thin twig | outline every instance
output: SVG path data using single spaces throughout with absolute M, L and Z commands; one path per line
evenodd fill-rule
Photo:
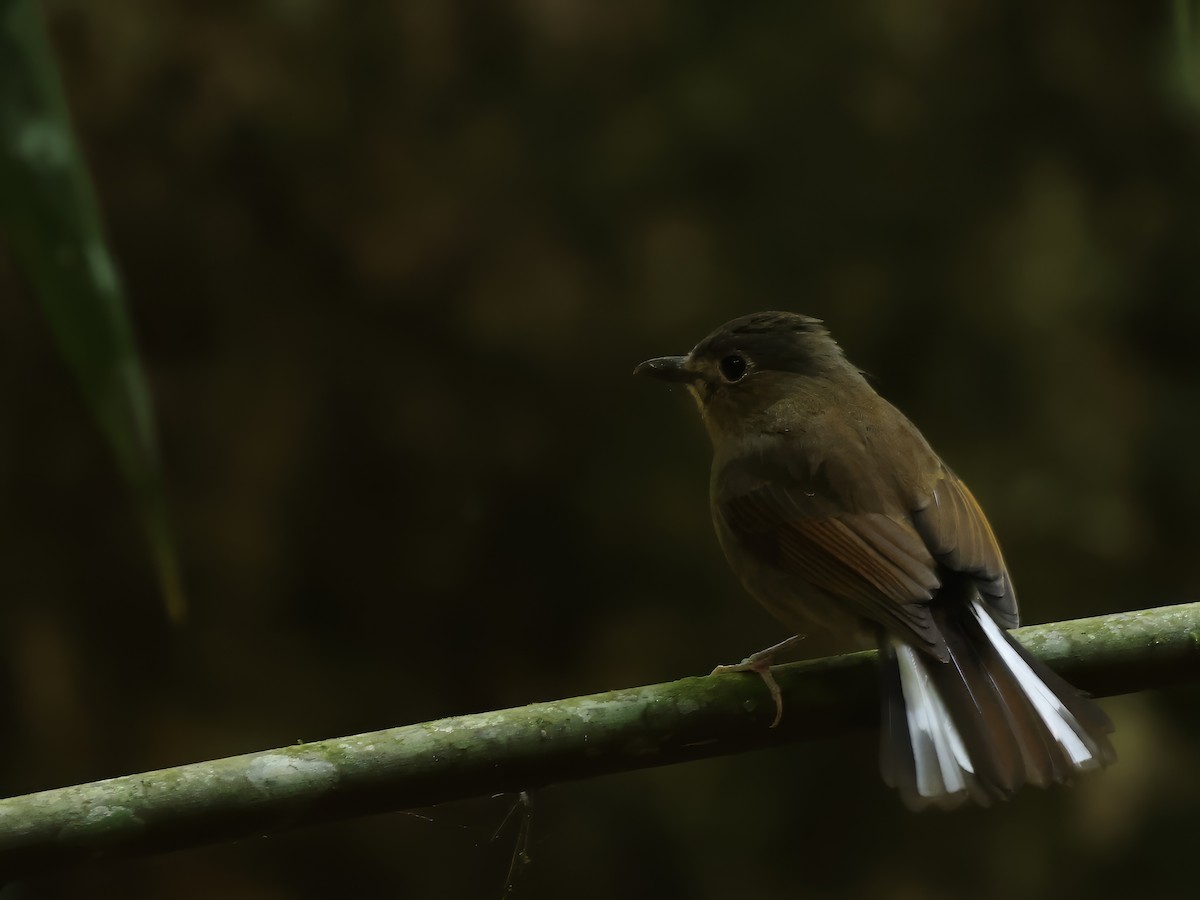
M 787 706 L 780 728 L 768 728 L 775 708 L 760 678 L 737 675 L 686 678 L 679 681 L 457 717 L 52 790 L 0 801 L 0 875 L 57 870 L 68 864 L 256 836 L 359 815 L 427 806 L 468 797 L 529 790 L 546 784 L 674 763 L 833 735 L 874 723 L 878 715 L 876 654 L 864 652 L 777 667 L 775 673 Z M 1021 629 L 1016 634 L 1033 652 L 1081 688 L 1102 696 L 1200 679 L 1200 602 Z

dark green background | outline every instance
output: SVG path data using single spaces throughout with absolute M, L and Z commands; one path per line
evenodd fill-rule
M 1200 113 L 1179 80 L 1168 4 L 951 2 L 743 5 L 659 0 L 118 3 L 46 3 L 76 121 L 127 285 L 157 408 L 193 619 L 178 635 L 166 628 L 133 504 L 53 344 L 35 300 L 0 249 L 0 629 L 3 792 L 17 793 L 306 740 L 696 674 L 787 636 L 745 597 L 721 557 L 708 520 L 706 439 L 685 395 L 628 377 L 641 358 L 684 351 L 724 319 L 766 307 L 816 314 L 973 487 L 1004 545 L 1028 623 L 1171 603 L 1200 597 L 1200 364 Z M 1121 765 L 1069 791 L 1027 791 L 997 810 L 910 816 L 878 780 L 874 734 L 548 789 L 534 796 L 530 856 L 515 897 L 1167 897 L 1186 890 L 1200 829 L 1200 693 L 1182 689 L 1110 702 Z M 17 897 L 500 897 L 518 829 L 506 796 L 41 879 L 16 889 Z M 837 652 L 839 644 L 814 634 L 809 653 Z

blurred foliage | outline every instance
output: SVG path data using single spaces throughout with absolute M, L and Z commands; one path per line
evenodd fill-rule
M 1176 65 L 1179 92 L 1192 104 L 1200 110 L 1200 2 L 1196 0 L 1173 0 L 1174 16 L 1172 26 L 1177 45 Z
M 1184 564 L 1200 545 L 1200 372 L 1194 347 L 1200 323 L 1200 120 L 1181 90 L 1172 5 L 874 0 L 829 6 L 633 0 L 480 4 L 443 0 L 167 4 L 46 3 L 78 129 L 102 193 L 158 407 L 194 615 L 187 633 L 164 637 L 123 491 L 10 261 L 0 257 L 0 466 L 6 791 L 15 793 L 275 745 L 708 671 L 784 636 L 742 593 L 719 553 L 706 512 L 708 449 L 687 397 L 628 377 L 641 358 L 685 350 L 723 320 L 756 309 L 785 307 L 823 317 L 848 351 L 972 486 L 1001 537 L 1029 622 L 1197 599 L 1200 574 Z M 533 796 L 529 855 L 514 897 L 1107 897 L 1178 894 L 1199 806 L 1200 718 L 1194 688 L 1111 701 L 1121 765 L 1068 791 L 1028 791 L 997 810 L 910 817 L 879 781 L 874 735 L 559 787 Z M 516 841 L 515 797 L 493 799 L 55 877 L 23 886 L 21 897 L 319 897 L 379 890 L 416 897 L 500 896 Z M 812 655 L 841 648 L 813 634 Z
M 176 621 L 184 615 L 184 602 L 170 533 L 147 384 L 137 357 L 119 278 L 104 238 L 88 173 L 75 144 L 52 51 L 34 0 L 0 0 L 0 133 L 6 141 L 0 156 L 0 232 L 37 294 L 65 360 L 70 365 L 140 505 L 158 569 L 167 610 Z

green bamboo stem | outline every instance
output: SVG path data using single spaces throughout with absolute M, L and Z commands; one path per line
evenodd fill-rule
M 769 729 L 774 708 L 760 679 L 739 674 L 703 677 L 451 718 L 200 763 L 0 800 L 0 874 L 8 878 L 89 860 L 165 850 L 279 832 L 300 826 L 372 813 L 418 807 L 475 796 L 527 790 L 557 782 L 681 762 L 832 735 L 874 723 L 877 716 L 877 670 L 874 651 L 784 665 L 775 670 L 786 700 L 782 726 Z M 1072 682 L 1101 697 L 1200 679 L 1200 602 L 1018 629 L 1020 641 Z

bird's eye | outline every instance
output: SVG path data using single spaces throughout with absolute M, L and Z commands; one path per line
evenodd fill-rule
M 745 358 L 737 354 L 732 354 L 725 357 L 720 361 L 719 368 L 724 378 L 729 382 L 734 382 L 738 381 L 745 375 L 747 368 L 747 364 Z

